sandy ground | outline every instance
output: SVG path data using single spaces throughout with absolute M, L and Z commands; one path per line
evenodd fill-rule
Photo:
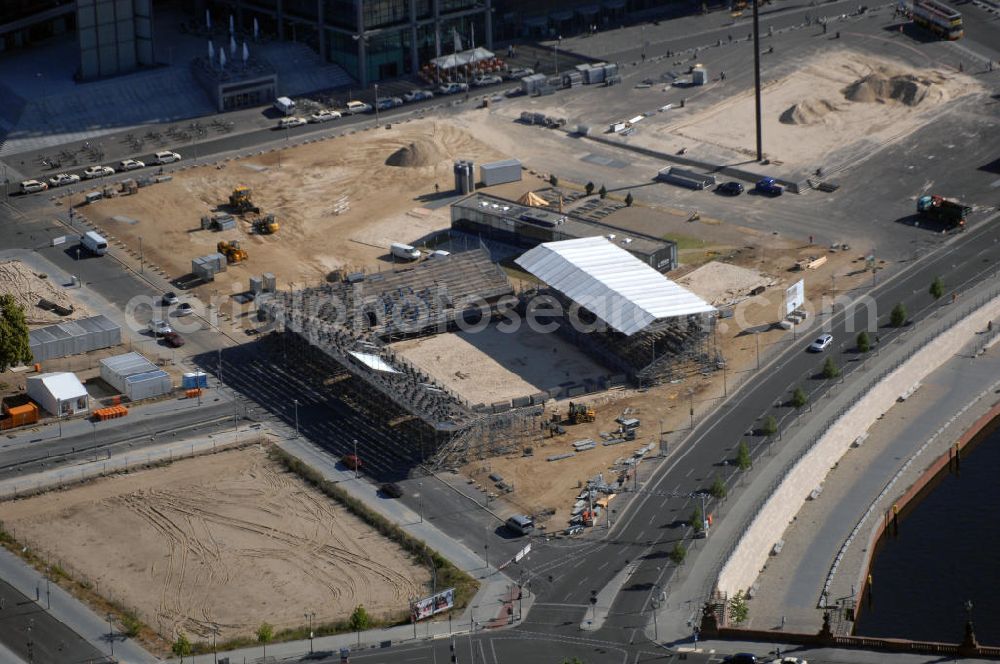
M 874 146 L 911 133 L 938 113 L 943 103 L 980 89 L 972 77 L 935 70 L 915 70 L 900 62 L 848 50 L 822 53 L 802 63 L 791 75 L 766 82 L 762 99 L 767 158 L 796 167 L 812 167 L 829 161 L 838 151 L 866 145 Z M 745 129 L 754 125 L 754 97 L 751 89 L 698 112 L 695 117 L 668 124 L 654 133 L 646 128 L 643 141 L 660 148 L 690 145 L 690 140 L 725 148 L 750 157 L 754 156 L 754 133 Z
M 718 261 L 711 261 L 677 280 L 679 284 L 685 287 L 717 307 L 731 305 L 745 298 L 754 288 L 771 286 L 778 282 L 776 278 L 763 274 L 756 270 Z
M 169 466 L 101 480 L 84 486 L 4 504 L 4 521 L 15 528 L 20 539 L 69 570 L 75 577 L 92 581 L 100 594 L 135 608 L 144 621 L 168 639 L 179 630 L 199 638 L 209 637 L 208 627 L 220 628 L 219 639 L 249 635 L 264 620 L 280 628 L 301 625 L 304 608 L 315 610 L 318 622 L 345 619 L 358 603 L 377 614 L 405 610 L 408 597 L 422 593 L 427 573 L 410 562 L 405 554 L 355 517 L 271 462 L 260 448 L 247 448 L 174 463 Z
M 31 326 L 42 326 L 86 317 L 90 315 L 86 308 L 74 302 L 60 285 L 52 283 L 48 275 L 37 274 L 28 266 L 19 261 L 13 260 L 0 263 L 0 293 L 13 295 L 16 302 L 24 308 L 27 322 Z M 66 316 L 61 316 L 54 312 L 41 309 L 37 305 L 42 298 L 64 307 L 73 309 L 72 313 Z
M 172 181 L 141 189 L 137 195 L 103 200 L 80 209 L 89 219 L 136 251 L 141 235 L 145 257 L 175 278 L 189 273 L 192 258 L 214 252 L 218 240 L 238 239 L 251 256 L 245 264 L 232 266 L 207 288 L 222 293 L 246 291 L 248 277 L 267 272 L 275 273 L 280 287 L 322 281 L 331 270 L 385 267 L 389 243 L 397 241 L 416 242 L 432 232 L 450 227 L 448 208 L 428 212 L 425 202 L 434 199 L 436 182 L 444 192 L 453 187 L 452 161 L 460 157 L 479 163 L 506 157 L 452 124 L 418 120 L 393 126 L 392 130 L 368 131 L 267 154 L 229 161 L 224 168 L 207 166 L 176 173 Z M 200 230 L 200 217 L 225 208 L 231 190 L 239 184 L 252 187 L 254 201 L 264 213 L 274 213 L 282 227 L 275 236 L 250 235 L 248 222 L 241 222 L 238 231 L 214 232 Z M 386 165 L 386 160 L 402 149 L 412 152 L 402 166 Z M 337 201 L 344 197 L 350 208 L 336 215 Z
M 546 334 L 532 330 L 527 321 L 522 321 L 515 330 L 506 333 L 493 324 L 479 332 L 459 332 L 409 340 L 393 344 L 393 349 L 472 403 L 491 403 L 534 394 L 566 383 L 581 384 L 584 379 L 608 375 L 611 371 L 601 366 L 580 350 L 554 334 Z

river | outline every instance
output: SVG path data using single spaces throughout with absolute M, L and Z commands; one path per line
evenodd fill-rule
M 1000 478 L 1000 430 L 996 430 L 964 452 L 960 475 L 944 474 L 929 485 L 930 491 L 901 519 L 899 536 L 885 538 L 875 554 L 871 572 L 873 581 L 872 608 L 865 597 L 855 631 L 856 635 L 901 638 L 926 641 L 959 642 L 963 638 L 967 599 L 973 603 L 972 615 L 979 644 L 1000 645 Z

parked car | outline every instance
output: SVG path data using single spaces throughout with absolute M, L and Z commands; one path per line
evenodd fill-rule
M 800 658 L 788 656 L 789 657 L 780 657 L 772 660 L 771 664 L 808 664 L 807 660 Z
M 367 103 L 359 101 L 348 101 L 346 107 L 346 112 L 349 114 L 358 114 L 370 112 L 372 110 L 372 106 Z
M 807 349 L 811 352 L 822 352 L 828 348 L 832 344 L 833 338 L 831 334 L 824 334 L 817 338 Z
M 159 165 L 171 163 L 181 160 L 181 155 L 175 152 L 169 151 L 160 151 L 155 153 L 154 158 L 154 163 Z
M 348 468 L 352 470 L 357 470 L 361 468 L 363 464 L 361 459 L 357 456 L 352 454 L 342 456 L 341 462 Z
M 728 181 L 717 186 L 716 191 L 721 194 L 729 196 L 735 196 L 740 195 L 745 190 L 741 183 L 733 181 Z
M 124 172 L 143 168 L 145 167 L 145 163 L 139 160 L 133 159 L 127 159 L 120 162 L 118 169 L 119 172 Z
M 755 190 L 760 194 L 768 196 L 780 196 L 783 192 L 783 187 L 772 178 L 766 177 L 756 183 Z
M 278 128 L 283 129 L 291 128 L 301 126 L 307 124 L 307 121 L 303 118 L 295 116 L 281 119 L 278 124 Z
M 177 309 L 175 311 L 175 315 L 181 317 L 191 315 L 195 312 L 191 304 L 187 302 L 185 302 L 178 305 Z
M 48 184 L 37 180 L 28 180 L 21 182 L 21 192 L 27 194 L 47 190 L 48 188 Z
M 111 167 L 99 165 L 91 166 L 85 169 L 83 176 L 86 179 L 91 179 L 113 175 L 115 171 Z
M 178 298 L 174 292 L 168 292 L 163 294 L 161 301 L 164 306 L 167 306 L 178 303 Z
M 61 173 L 49 178 L 49 186 L 63 186 L 73 184 L 79 182 L 81 178 L 80 175 Z
M 487 74 L 472 80 L 472 87 L 481 87 L 498 84 L 504 82 L 501 76 L 493 74 Z
M 178 348 L 184 345 L 185 341 L 182 336 L 176 332 L 172 331 L 162 335 L 166 345 L 172 348 Z
M 464 92 L 467 92 L 469 88 L 468 84 L 460 82 L 454 82 L 447 84 L 441 85 L 438 90 L 439 94 L 448 95 Z
M 723 661 L 732 664 L 757 664 L 759 660 L 755 655 L 748 653 L 737 653 L 737 654 L 725 657 Z
M 427 90 L 414 90 L 403 95 L 404 102 L 413 102 L 434 98 L 434 92 Z
M 342 117 L 338 111 L 326 109 L 323 109 L 311 114 L 309 118 L 309 122 L 314 123 L 321 123 L 333 120 Z
M 166 321 L 159 319 L 152 319 L 149 324 L 149 331 L 156 336 L 161 336 L 173 332 L 172 328 Z
M 397 484 L 389 482 L 380 485 L 381 492 L 386 496 L 390 498 L 400 498 L 403 494 L 403 489 Z
M 398 97 L 386 97 L 377 99 L 377 108 L 380 110 L 387 110 L 403 105 L 403 100 Z
M 515 80 L 520 79 L 526 76 L 532 75 L 536 72 L 531 68 L 524 67 L 522 68 L 516 68 L 508 71 L 506 75 L 507 79 L 513 79 Z
M 584 532 L 584 527 L 581 525 L 573 525 L 565 529 L 564 534 L 567 536 L 574 536 L 580 534 Z

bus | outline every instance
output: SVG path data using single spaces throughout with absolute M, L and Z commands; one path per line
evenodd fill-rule
M 912 12 L 913 21 L 918 25 L 929 30 L 943 39 L 952 40 L 960 39 L 964 34 L 962 17 L 961 13 L 936 0 L 914 0 Z

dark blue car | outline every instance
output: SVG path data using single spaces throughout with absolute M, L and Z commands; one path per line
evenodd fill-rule
M 783 192 L 783 187 L 772 178 L 766 177 L 756 183 L 755 187 L 755 191 L 760 194 L 768 196 L 780 196 Z

